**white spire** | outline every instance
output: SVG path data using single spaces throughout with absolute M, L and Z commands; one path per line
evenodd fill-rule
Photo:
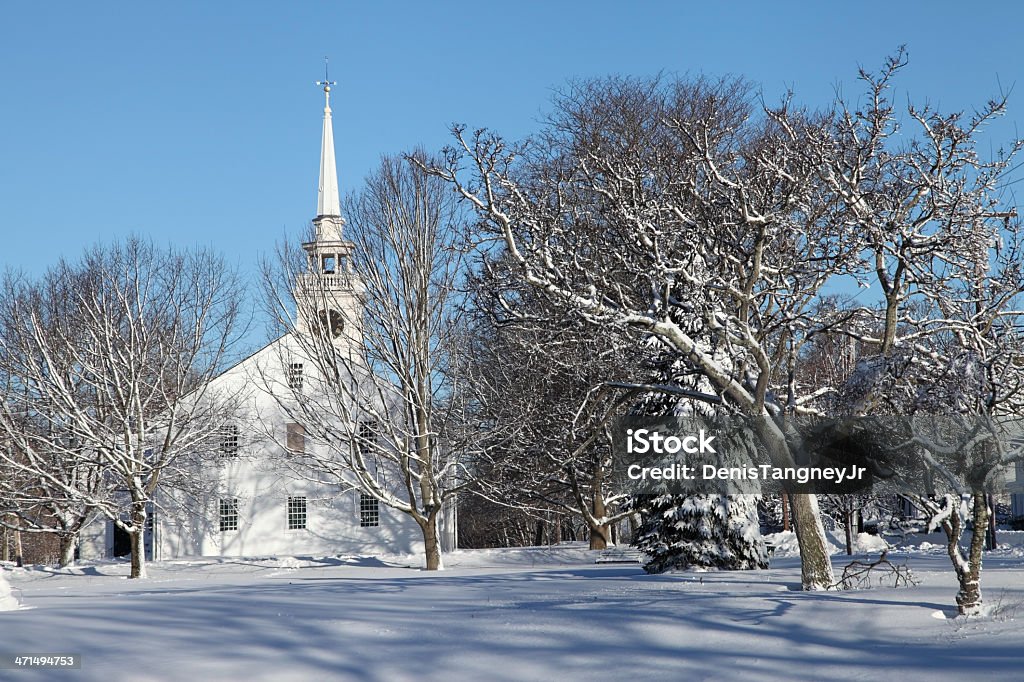
M 316 83 L 323 86 L 325 101 L 318 193 L 317 216 L 341 216 L 336 164 L 330 103 L 330 96 L 331 86 L 337 83 L 325 80 Z

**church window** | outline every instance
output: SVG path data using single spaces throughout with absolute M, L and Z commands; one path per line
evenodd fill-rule
M 238 498 L 221 498 L 219 501 L 219 527 L 221 532 L 230 531 L 237 531 L 239 527 Z
M 377 423 L 373 420 L 365 420 L 359 422 L 357 439 L 356 443 L 359 454 L 364 457 L 371 455 L 374 451 L 374 446 L 377 441 Z
M 238 457 L 240 448 L 240 430 L 238 426 L 233 424 L 228 424 L 221 428 L 221 438 L 219 446 L 220 453 L 222 457 Z
M 366 493 L 360 493 L 359 507 L 360 517 L 360 527 L 375 527 L 379 526 L 380 513 L 379 510 L 379 500 L 375 497 Z
M 286 370 L 288 387 L 293 390 L 301 391 L 303 387 L 303 363 L 299 362 L 290 362 Z
M 303 496 L 297 497 L 289 497 L 287 501 L 287 526 L 289 530 L 305 529 L 307 521 L 307 499 Z

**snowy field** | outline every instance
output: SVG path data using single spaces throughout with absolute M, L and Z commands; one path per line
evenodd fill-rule
M 126 563 L 91 564 L 61 571 L 38 567 L 3 571 L 24 607 L 0 613 L 0 652 L 70 652 L 84 655 L 81 671 L 0 671 L 0 680 L 206 681 L 211 680 L 447 680 L 840 680 L 871 679 L 1024 681 L 1024 539 L 1024 532 L 985 558 L 985 599 L 996 606 L 990 616 L 966 621 L 953 618 L 955 582 L 941 548 L 921 541 L 891 556 L 910 565 L 921 584 L 911 589 L 879 588 L 838 593 L 799 592 L 799 564 L 795 557 L 777 556 L 768 571 L 645 575 L 638 565 L 594 564 L 595 553 L 578 546 L 458 552 L 447 557 L 449 570 L 430 574 L 409 566 L 413 558 L 366 559 L 308 558 L 172 561 L 150 565 L 150 580 L 128 581 Z M 837 569 L 847 559 L 836 555 Z

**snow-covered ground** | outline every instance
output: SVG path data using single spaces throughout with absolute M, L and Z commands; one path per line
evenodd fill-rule
M 396 682 L 403 680 L 826 680 L 877 679 L 926 680 L 1024 680 L 1024 536 L 987 555 L 984 576 L 985 598 L 998 606 L 989 618 L 953 619 L 955 583 L 941 546 L 921 544 L 889 553 L 894 560 L 908 562 L 922 584 L 908 589 L 883 588 L 837 593 L 800 592 L 798 559 L 777 555 L 768 571 L 645 575 L 637 565 L 594 563 L 595 554 L 579 546 L 509 550 L 460 551 L 447 557 L 448 570 L 436 574 L 416 570 L 414 557 L 378 559 L 304 558 L 172 561 L 151 565 L 149 580 L 128 581 L 126 563 L 98 563 L 60 571 L 40 568 L 4 570 L 23 609 L 0 613 L 0 653 L 82 653 L 81 671 L 0 671 L 0 680 L 188 680 L 366 680 Z

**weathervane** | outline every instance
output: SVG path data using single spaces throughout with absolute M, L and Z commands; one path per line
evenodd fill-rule
M 325 79 L 322 81 L 317 81 L 315 84 L 318 86 L 323 86 L 325 93 L 329 93 L 332 85 L 337 85 L 336 81 L 330 81 L 329 78 L 328 63 L 329 59 L 328 56 L 325 56 Z

